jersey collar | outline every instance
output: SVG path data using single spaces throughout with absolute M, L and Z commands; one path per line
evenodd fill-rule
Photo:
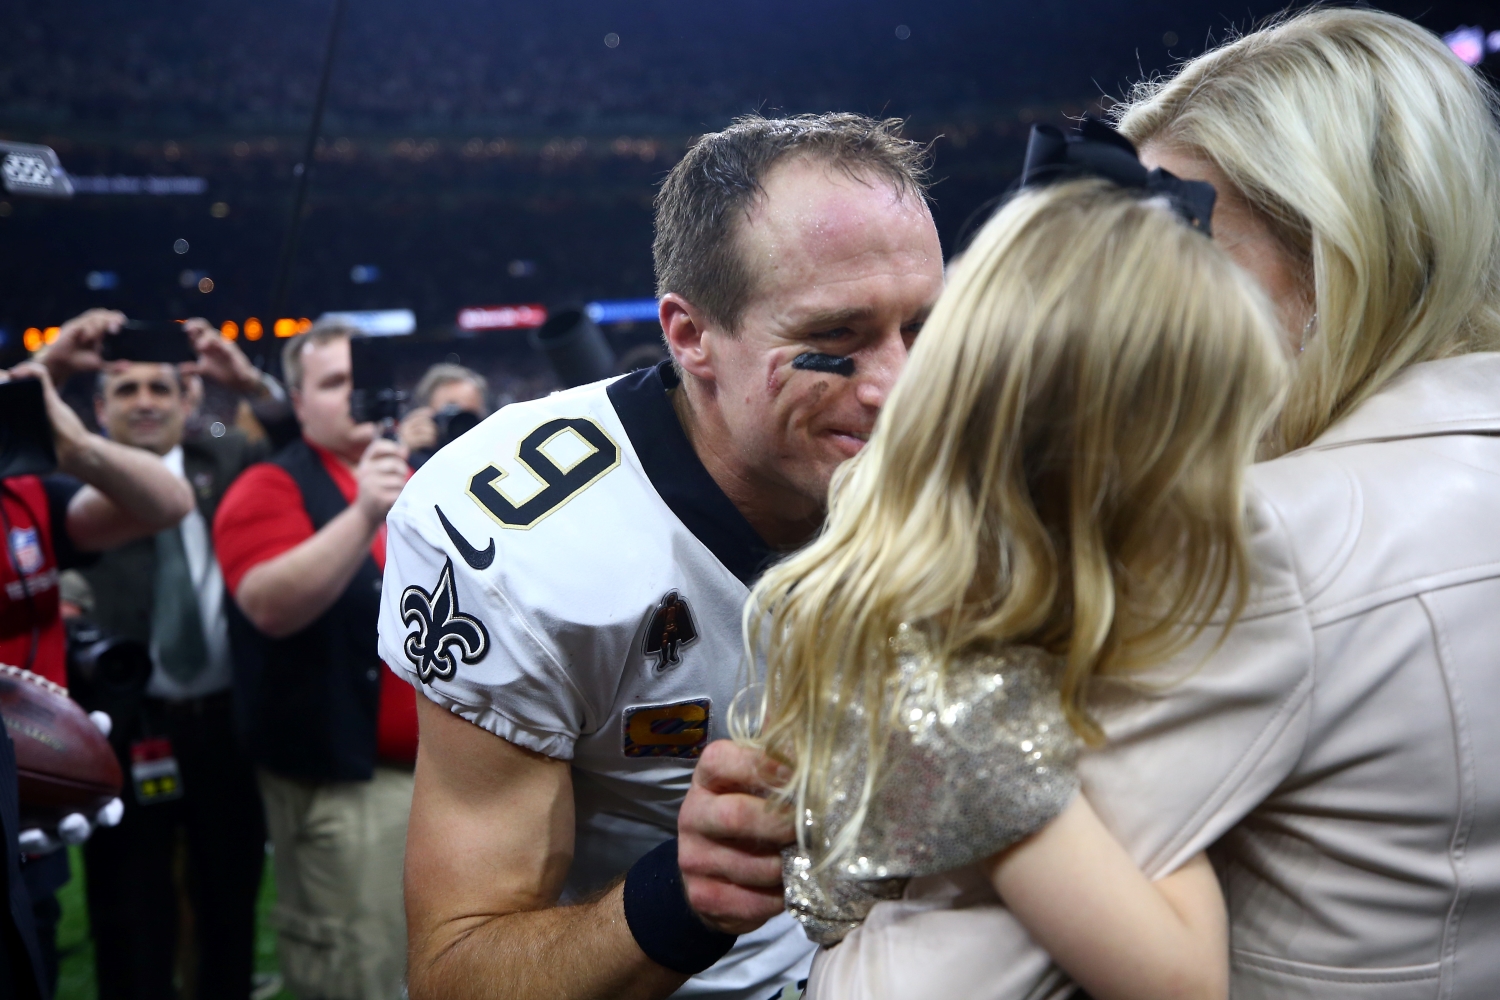
M 679 383 L 670 361 L 618 378 L 607 387 L 608 396 L 653 487 L 684 526 L 696 536 L 730 572 L 748 586 L 766 566 L 774 553 L 720 488 L 698 458 L 679 421 L 668 394 Z

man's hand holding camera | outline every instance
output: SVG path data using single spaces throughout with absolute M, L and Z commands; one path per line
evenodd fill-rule
M 387 514 L 398 498 L 411 471 L 407 464 L 407 452 L 404 446 L 385 438 L 376 438 L 366 449 L 355 471 L 358 488 L 356 505 L 374 530 L 384 523 Z
M 55 341 L 39 352 L 33 360 L 45 366 L 54 383 L 61 385 L 75 374 L 97 372 L 105 366 L 102 351 L 104 337 L 118 332 L 125 325 L 126 317 L 122 312 L 98 308 L 88 310 L 63 324 Z
M 438 440 L 438 429 L 434 416 L 435 410 L 429 406 L 418 406 L 409 411 L 401 420 L 397 428 L 397 438 L 411 452 L 431 450 L 436 448 Z
M 197 361 L 180 365 L 181 371 L 186 375 L 199 375 L 217 382 L 249 399 L 256 400 L 270 397 L 285 398 L 280 386 L 254 366 L 240 348 L 204 319 L 193 318 L 184 322 L 183 329 L 198 357 Z

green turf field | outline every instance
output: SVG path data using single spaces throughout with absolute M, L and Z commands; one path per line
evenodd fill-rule
M 81 852 L 77 847 L 69 849 L 73 878 L 59 893 L 62 915 L 58 931 L 58 942 L 61 964 L 56 1000 L 96 1000 L 97 992 L 94 973 L 93 952 L 84 897 L 84 873 Z M 258 974 L 275 974 L 277 966 L 273 934 L 267 924 L 267 916 L 276 898 L 269 857 L 265 869 L 257 909 L 256 968 Z M 292 993 L 283 991 L 261 995 L 258 1000 L 294 1000 Z

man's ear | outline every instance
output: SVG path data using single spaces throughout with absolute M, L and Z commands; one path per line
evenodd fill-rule
M 103 393 L 96 390 L 93 399 L 96 425 L 107 434 L 107 426 L 105 422 L 105 399 Z
M 674 360 L 682 371 L 697 378 L 712 381 L 714 377 L 712 354 L 709 341 L 705 339 L 709 323 L 703 313 L 677 293 L 668 293 L 661 298 L 659 305 L 659 318 L 667 346 Z

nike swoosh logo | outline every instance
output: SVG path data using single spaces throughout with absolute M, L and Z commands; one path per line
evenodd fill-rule
M 486 549 L 480 550 L 468 542 L 451 523 L 439 507 L 435 505 L 435 509 L 444 529 L 466 563 L 475 570 L 485 570 L 492 564 L 496 551 L 496 543 L 492 537 Z

